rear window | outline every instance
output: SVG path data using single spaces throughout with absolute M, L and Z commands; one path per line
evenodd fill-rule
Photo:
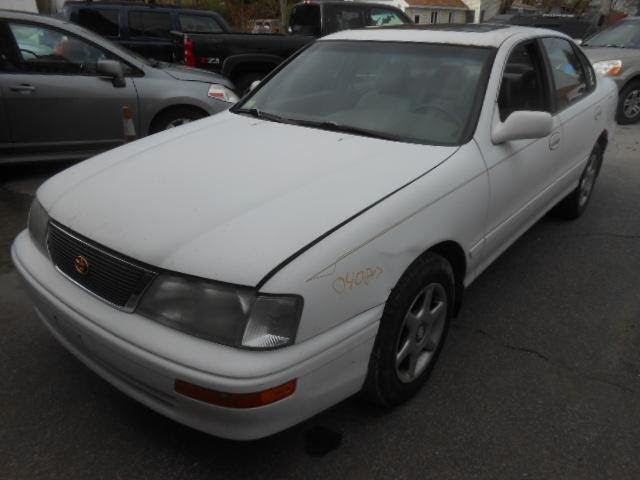
M 186 14 L 181 14 L 179 17 L 181 31 L 195 33 L 217 33 L 224 32 L 222 28 L 214 18 L 210 16 Z
M 114 37 L 119 35 L 119 11 L 114 9 L 99 9 L 81 8 L 78 12 L 78 17 L 77 22 L 84 27 L 101 35 Z
M 141 11 L 130 11 L 128 15 L 129 31 L 130 35 L 134 36 L 155 37 L 170 37 L 170 31 L 172 30 L 170 13 Z
M 319 5 L 299 5 L 294 8 L 291 15 L 290 24 L 290 33 L 302 35 L 311 35 L 316 36 L 320 35 L 320 9 Z
M 362 28 L 370 22 L 365 21 L 365 12 L 363 8 L 358 6 L 343 5 L 326 5 L 324 19 L 324 34 L 327 35 L 338 31 Z

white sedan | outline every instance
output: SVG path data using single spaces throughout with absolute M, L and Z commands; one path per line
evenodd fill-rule
M 323 38 L 291 59 L 230 111 L 114 149 L 53 177 L 40 188 L 29 215 L 29 227 L 15 241 L 11 253 L 43 322 L 60 342 L 89 367 L 125 393 L 178 422 L 225 438 L 254 439 L 285 429 L 358 392 L 378 404 L 391 407 L 416 395 L 434 366 L 466 286 L 527 229 L 553 207 L 564 218 L 578 218 L 588 204 L 614 124 L 617 91 L 613 81 L 597 77 L 580 49 L 567 37 L 556 32 L 507 26 L 463 25 L 428 30 L 413 26 L 343 32 Z

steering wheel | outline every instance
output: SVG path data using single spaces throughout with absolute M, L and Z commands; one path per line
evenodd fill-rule
M 422 113 L 431 110 L 441 113 L 439 116 L 444 118 L 454 124 L 456 127 L 461 128 L 462 126 L 462 122 L 459 118 L 449 111 L 443 108 L 432 103 L 427 103 L 416 106 L 418 107 L 411 110 L 414 113 Z
M 20 53 L 25 52 L 32 55 L 37 59 L 41 57 L 40 56 L 34 52 L 30 50 L 22 48 L 19 49 Z

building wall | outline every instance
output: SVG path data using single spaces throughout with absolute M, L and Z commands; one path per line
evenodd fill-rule
M 437 24 L 445 23 L 465 23 L 466 14 L 464 10 L 454 10 L 442 8 L 418 7 L 410 7 L 405 10 L 405 12 L 411 19 L 415 21 L 417 15 L 420 20 L 416 23 L 425 24 L 431 24 L 432 12 L 437 12 Z M 452 17 L 451 22 L 449 22 L 449 16 L 450 12 Z
M 474 23 L 479 23 L 482 21 L 487 21 L 499 13 L 500 5 L 501 4 L 500 0 L 463 0 L 470 10 L 474 11 Z M 481 15 L 484 10 L 484 16 Z

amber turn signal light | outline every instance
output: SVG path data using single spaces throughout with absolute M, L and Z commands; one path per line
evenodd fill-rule
M 240 394 L 220 392 L 213 390 L 181 380 L 175 380 L 174 387 L 175 392 L 190 398 L 211 404 L 224 407 L 241 409 L 258 407 L 267 405 L 283 399 L 292 395 L 295 391 L 297 383 L 297 378 L 282 385 L 258 392 L 252 393 L 244 393 Z

